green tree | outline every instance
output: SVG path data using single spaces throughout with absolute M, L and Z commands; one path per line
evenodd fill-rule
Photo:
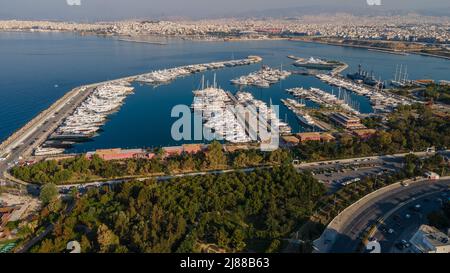
M 213 141 L 208 147 L 208 151 L 206 156 L 206 160 L 208 164 L 209 168 L 216 169 L 214 168 L 219 168 L 227 164 L 227 160 L 225 155 L 224 154 L 222 145 L 217 141 Z
M 105 253 L 109 253 L 114 252 L 115 248 L 119 245 L 119 237 L 112 232 L 105 224 L 101 224 L 98 229 L 97 232 L 97 240 L 100 246 L 100 251 Z
M 49 183 L 41 187 L 40 195 L 40 199 L 44 205 L 46 205 L 56 200 L 58 196 L 58 190 L 55 184 Z

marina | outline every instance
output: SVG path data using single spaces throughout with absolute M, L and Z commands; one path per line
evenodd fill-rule
M 210 70 L 219 69 L 227 67 L 232 67 L 248 65 L 254 64 L 262 61 L 262 58 L 258 56 L 250 56 L 245 59 L 219 62 L 215 62 L 202 64 L 190 65 L 173 68 L 154 71 L 150 73 L 141 75 L 136 78 L 137 83 L 138 82 L 155 85 L 167 84 L 173 81 L 179 77 L 188 76 L 186 75 L 193 74 L 203 72 Z
M 24 72 L 19 78 L 7 70 L 0 76 L 4 92 L 0 93 L 0 115 L 1 119 L 0 138 L 4 139 L 20 128 L 39 113 L 45 110 L 68 91 L 87 84 L 136 75 L 148 74 L 148 71 L 160 71 L 172 67 L 182 67 L 191 64 L 198 64 L 221 62 L 228 59 L 245 59 L 250 55 L 262 56 L 265 65 L 276 67 L 284 62 L 283 67 L 290 71 L 295 69 L 285 56 L 300 53 L 304 56 L 316 56 L 328 60 L 337 59 L 348 64 L 350 69 L 356 69 L 361 62 L 375 71 L 382 78 L 386 79 L 394 77 L 396 63 L 408 67 L 408 79 L 432 79 L 437 82 L 448 79 L 448 60 L 416 55 L 405 56 L 372 52 L 364 50 L 288 41 L 253 41 L 226 43 L 209 43 L 186 41 L 169 41 L 165 47 L 150 44 L 122 42 L 112 39 L 89 36 L 82 37 L 68 33 L 49 34 L 45 33 L 3 33 L 8 37 L 14 37 L 14 40 L 0 44 L 2 59 L 15 70 L 20 69 Z M 116 147 L 136 148 L 181 145 L 185 141 L 176 141 L 171 138 L 170 129 L 174 119 L 169 116 L 173 106 L 179 104 L 190 105 L 192 101 L 192 90 L 196 89 L 202 75 L 209 77 L 215 72 L 211 69 L 203 72 L 181 76 L 163 85 L 154 83 L 151 89 L 147 84 L 131 83 L 134 88 L 133 95 L 128 97 L 119 110 L 109 115 L 106 122 L 88 141 L 76 142 L 69 140 L 46 140 L 42 148 L 53 147 L 66 149 L 66 153 L 77 153 Z M 333 94 L 333 86 L 314 76 L 294 74 L 281 82 L 264 89 L 251 85 L 246 86 L 245 91 L 267 104 L 280 105 L 282 99 L 293 98 L 284 90 L 301 86 L 307 89 L 314 87 Z M 392 95 L 387 91 L 373 93 L 372 97 L 361 95 L 354 92 L 348 92 L 353 101 L 357 102 L 362 113 L 368 114 L 391 109 L 386 103 L 385 97 Z M 256 64 L 225 68 L 216 70 L 219 78 L 218 84 L 234 95 L 241 88 L 230 84 L 230 79 L 235 79 L 253 72 L 258 69 Z M 286 107 L 280 107 L 280 115 L 290 126 L 295 133 L 310 130 L 305 126 L 300 126 L 296 115 Z M 24 49 L 20 52 L 15 51 L 24 39 L 31 39 L 38 47 Z M 74 47 L 85 49 L 79 53 L 75 57 L 67 50 Z M 60 50 L 56 53 L 46 48 L 58 42 Z M 306 100 L 307 108 L 317 107 L 313 102 Z M 33 54 L 33 58 L 24 59 L 24 53 Z M 181 46 L 190 48 L 188 51 L 180 51 Z M 393 100 L 402 102 L 399 98 L 392 96 Z M 48 73 L 48 66 L 52 67 L 52 73 Z M 339 90 L 334 87 L 334 95 Z M 23 67 L 24 61 L 30 64 Z
M 291 72 L 280 69 L 274 69 L 267 66 L 263 66 L 261 70 L 249 74 L 249 75 L 240 77 L 235 79 L 232 79 L 231 82 L 236 85 L 246 86 L 247 85 L 252 85 L 257 87 L 266 88 L 270 87 L 270 85 L 274 84 L 280 81 L 285 79 L 291 75 Z
M 292 89 L 288 89 L 287 92 L 298 98 L 307 99 L 319 104 L 326 108 L 330 108 L 337 107 L 345 111 L 358 115 L 360 114 L 358 107 L 357 102 L 352 101 L 350 97 L 348 96 L 346 92 L 341 92 L 340 88 L 337 95 L 331 94 L 320 89 L 316 88 L 311 88 L 308 90 L 301 88 L 294 88 Z
M 260 138 L 259 129 L 265 127 L 268 133 L 273 128 L 279 129 L 279 134 L 290 134 L 292 130 L 288 124 L 280 120 L 273 108 L 262 101 L 255 99 L 251 93 L 241 91 L 234 95 L 229 92 L 217 87 L 215 79 L 213 85 L 202 89 L 193 91 L 194 99 L 191 107 L 196 115 L 201 115 L 204 127 L 211 130 L 215 139 L 221 140 L 222 139 L 232 143 L 246 143 L 254 141 L 262 141 Z M 257 121 L 256 123 L 248 121 Z
M 306 111 L 305 111 L 301 109 L 305 107 L 305 104 L 300 103 L 292 99 L 284 99 L 286 100 L 282 100 L 283 104 L 296 115 L 297 119 L 304 125 L 310 128 L 314 128 L 318 125 L 317 121 L 310 116 Z
M 405 97 L 401 97 L 391 93 L 378 89 L 370 88 L 361 84 L 358 84 L 338 76 L 333 76 L 325 74 L 320 74 L 315 76 L 327 84 L 332 86 L 336 86 L 353 92 L 359 95 L 369 98 L 371 104 L 375 112 L 387 112 L 391 111 L 400 105 L 410 105 L 413 103 L 417 103 L 417 101 Z
M 108 116 L 118 110 L 127 96 L 133 92 L 134 88 L 129 86 L 130 84 L 125 81 L 116 81 L 98 86 L 94 90 L 75 110 L 72 114 L 67 117 L 54 133 L 50 135 L 47 141 L 43 143 L 41 147 L 37 147 L 34 152 L 35 156 L 60 154 L 76 142 L 84 141 L 93 136 L 99 131 L 101 126 L 106 122 Z M 81 87 L 81 92 L 85 91 L 88 87 Z

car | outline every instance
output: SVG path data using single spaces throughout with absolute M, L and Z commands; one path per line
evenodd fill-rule
M 411 217 L 411 215 L 410 214 L 406 214 L 405 217 L 406 219 L 410 219 Z
M 405 249 L 405 246 L 404 245 L 400 243 L 396 243 L 395 246 L 398 250 L 402 250 L 401 251 Z
M 392 234 L 396 231 L 394 229 L 390 228 L 388 231 L 389 234 Z
M 411 245 L 410 243 L 405 240 L 402 240 L 395 245 L 399 250 L 403 250 L 410 247 Z
M 405 240 L 402 240 L 401 243 L 407 248 L 408 248 L 412 245 L 410 243 Z

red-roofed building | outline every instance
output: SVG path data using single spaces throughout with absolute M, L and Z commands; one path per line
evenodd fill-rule
M 203 144 L 186 144 L 182 146 L 183 148 L 183 152 L 190 154 L 195 154 L 203 151 L 205 148 Z
M 174 146 L 172 147 L 164 147 L 163 149 L 164 153 L 164 157 L 178 156 L 182 154 L 184 150 L 182 146 Z
M 309 141 L 321 141 L 321 137 L 320 133 L 313 132 L 310 132 L 306 133 L 300 133 L 296 135 L 299 140 L 303 143 Z
M 92 159 L 93 155 L 96 155 L 106 161 L 115 160 L 121 160 L 137 158 L 145 158 L 150 159 L 154 157 L 156 155 L 147 152 L 141 149 L 124 150 L 120 149 L 106 149 L 102 150 L 98 150 L 95 152 L 87 153 L 87 155 L 86 155 L 88 159 Z

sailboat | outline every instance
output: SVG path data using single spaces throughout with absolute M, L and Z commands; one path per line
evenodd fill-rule
M 407 66 L 405 66 L 405 70 L 403 72 L 403 65 L 400 65 L 400 69 L 397 68 L 399 68 L 397 64 L 396 68 L 396 72 L 394 76 L 394 80 L 391 80 L 391 85 L 397 87 L 404 87 L 407 85 L 408 81 L 408 73 Z

